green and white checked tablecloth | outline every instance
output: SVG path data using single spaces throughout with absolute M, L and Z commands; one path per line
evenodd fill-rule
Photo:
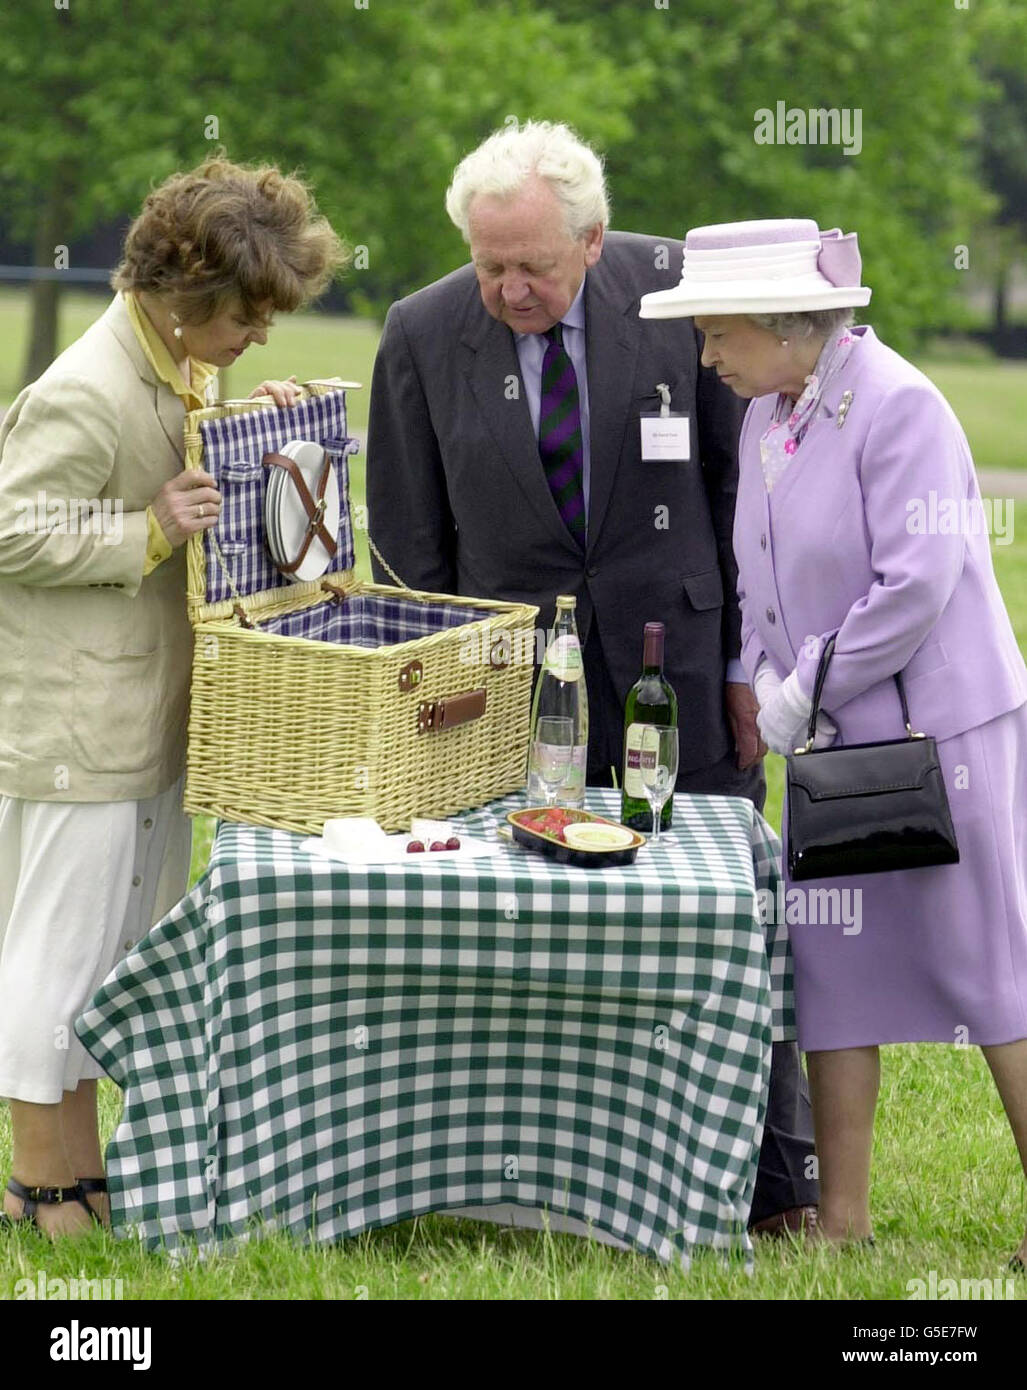
M 500 840 L 493 856 L 354 867 L 302 852 L 300 836 L 235 824 L 220 826 L 207 873 L 190 894 L 119 965 L 77 1023 L 79 1037 L 124 1091 L 124 1116 L 106 1155 L 115 1229 L 159 1248 L 227 1241 L 264 1229 L 285 1229 L 320 1241 L 339 1238 L 431 1211 L 510 1204 L 559 1212 L 661 1259 L 685 1258 L 694 1245 L 751 1250 L 745 1233 L 763 1125 L 771 1039 L 793 1037 L 790 955 L 784 925 L 762 924 L 760 906 L 776 900 L 779 840 L 749 802 L 737 798 L 676 795 L 673 830 L 623 870 L 572 869 Z M 493 838 L 506 812 L 524 804 L 516 794 L 460 818 L 461 832 Z M 589 791 L 588 806 L 617 818 L 617 793 Z

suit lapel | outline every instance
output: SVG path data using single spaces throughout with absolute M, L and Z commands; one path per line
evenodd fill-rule
M 155 407 L 158 418 L 166 435 L 180 457 L 184 458 L 185 443 L 184 439 L 185 409 L 183 402 L 169 389 L 161 389 L 159 385 L 155 385 Z
M 589 550 L 596 544 L 607 511 L 627 429 L 638 426 L 629 417 L 641 325 L 640 319 L 628 317 L 628 311 L 637 304 L 634 298 L 616 290 L 600 261 L 587 274 L 585 297 L 586 351 L 588 382 L 590 453 L 590 490 L 588 524 Z
M 512 331 L 485 311 L 475 285 L 474 297 L 461 341 L 467 352 L 464 368 L 477 405 L 504 462 L 540 521 L 553 538 L 579 554 L 578 547 L 563 523 L 545 476 L 520 375 L 520 369 Z M 519 396 L 510 400 L 508 385 L 512 377 L 519 383 Z
M 184 431 L 185 407 L 174 393 L 160 382 L 137 337 L 120 295 L 118 295 L 109 307 L 104 316 L 112 332 L 127 354 L 139 376 L 151 389 L 154 410 L 165 434 L 178 455 L 184 459 Z

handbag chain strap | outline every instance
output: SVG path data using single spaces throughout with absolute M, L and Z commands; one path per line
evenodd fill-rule
M 812 750 L 815 738 L 815 728 L 819 714 L 823 687 L 827 676 L 829 664 L 835 648 L 836 634 L 832 634 L 825 644 L 819 662 L 812 695 L 812 703 L 807 732 L 807 741 L 803 748 L 795 750 L 797 754 L 805 754 Z M 897 688 L 908 739 L 922 739 L 927 736 L 912 729 L 906 696 L 900 672 L 896 672 L 893 677 Z

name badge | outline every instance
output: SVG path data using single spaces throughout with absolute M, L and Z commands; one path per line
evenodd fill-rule
M 641 438 L 641 456 L 643 461 L 688 461 L 690 457 L 690 416 L 678 414 L 644 413 L 640 416 Z

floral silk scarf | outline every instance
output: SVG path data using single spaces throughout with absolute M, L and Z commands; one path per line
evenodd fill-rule
M 796 452 L 818 411 L 824 389 L 844 366 L 858 339 L 846 328 L 840 336 L 829 338 L 822 349 L 812 374 L 806 377 L 806 387 L 793 405 L 785 394 L 779 394 L 772 421 L 760 440 L 761 461 L 767 492 L 771 491 Z

